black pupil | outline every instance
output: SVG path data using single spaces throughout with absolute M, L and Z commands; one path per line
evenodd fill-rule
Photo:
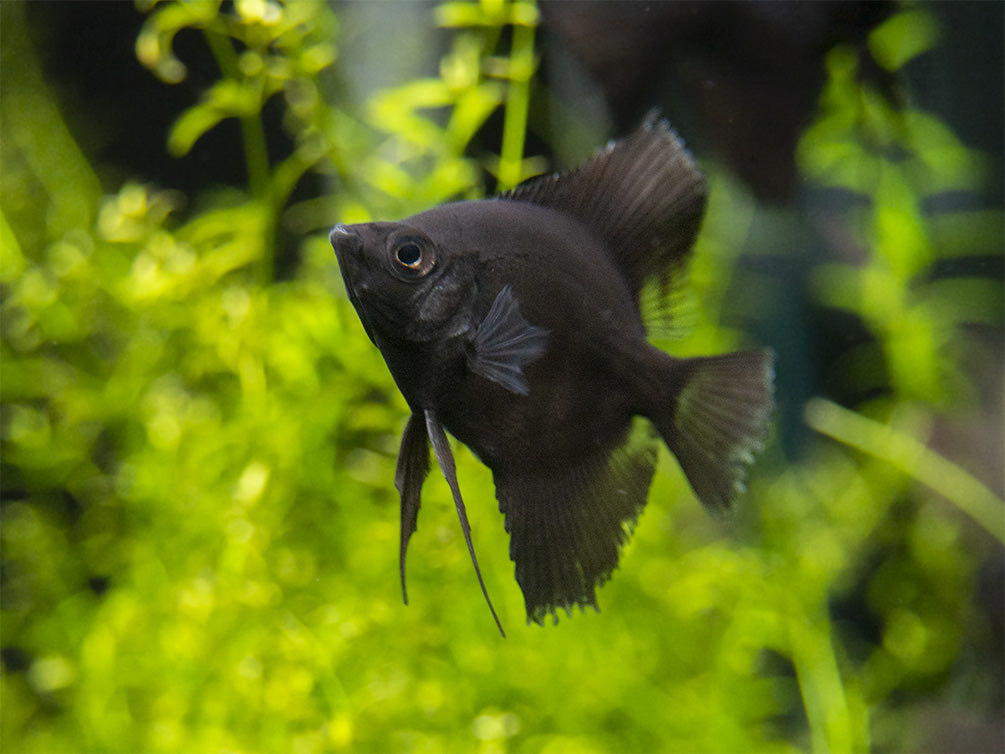
M 421 258 L 421 251 L 416 244 L 410 243 L 399 248 L 396 255 L 399 262 L 404 265 L 409 267 L 413 267 L 417 265 Z

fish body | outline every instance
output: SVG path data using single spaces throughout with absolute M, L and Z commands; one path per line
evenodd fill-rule
M 450 485 L 473 560 L 478 569 L 444 428 L 470 448 L 491 469 L 529 619 L 539 622 L 556 608 L 596 604 L 595 590 L 617 565 L 619 552 L 646 500 L 656 458 L 655 433 L 673 450 L 699 498 L 710 508 L 725 509 L 742 486 L 745 467 L 760 444 L 771 405 L 772 355 L 766 350 L 695 359 L 676 359 L 648 343 L 640 305 L 641 289 L 652 282 L 667 291 L 675 285 L 698 230 L 705 205 L 704 179 L 665 121 L 650 117 L 629 139 L 611 144 L 574 172 L 538 178 L 494 199 L 449 203 L 395 223 L 379 222 L 334 227 L 331 236 L 349 296 L 413 413 L 403 436 L 395 483 L 402 497 L 401 571 L 403 591 L 405 550 L 416 523 L 422 483 L 429 469 L 429 442 Z M 655 431 L 638 433 L 636 417 L 648 419 Z
M 627 367 L 647 350 L 642 320 L 618 274 L 595 239 L 575 222 L 553 210 L 506 200 L 460 202 L 442 206 L 399 224 L 375 223 L 355 229 L 373 244 L 380 244 L 383 236 L 405 226 L 436 240 L 441 247 L 462 250 L 453 261 L 462 270 L 455 278 L 465 282 L 456 299 L 464 315 L 444 330 L 429 328 L 429 337 L 398 338 L 375 329 L 375 339 L 412 411 L 433 408 L 450 431 L 493 469 L 553 464 L 548 456 L 578 453 L 582 444 L 600 442 L 631 416 L 632 388 L 624 382 L 639 373 Z M 546 332 L 547 347 L 521 370 L 530 389 L 524 394 L 468 368 L 476 330 L 505 286 L 509 286 L 523 319 Z M 568 252 L 561 255 L 540 254 L 538 250 L 568 244 Z M 577 322 L 598 323 L 587 328 L 570 326 Z M 624 352 L 621 359 L 609 358 L 616 351 Z

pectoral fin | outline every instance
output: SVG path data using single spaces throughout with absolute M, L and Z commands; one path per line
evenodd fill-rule
M 395 485 L 399 493 L 401 501 L 400 566 L 401 583 L 404 602 L 408 603 L 407 595 L 405 565 L 407 548 L 411 535 L 416 531 L 418 510 L 421 502 L 421 490 L 423 482 L 429 471 L 429 445 L 423 417 L 417 414 L 412 414 L 406 426 L 402 439 L 396 468 Z
M 521 315 L 518 302 L 511 287 L 507 284 L 498 293 L 488 313 L 476 330 L 470 364 L 472 371 L 501 385 L 509 391 L 522 395 L 528 394 L 529 388 L 522 367 L 543 355 L 546 349 L 549 330 L 529 324 Z
M 469 523 L 457 480 L 453 456 L 443 426 L 431 410 L 425 409 L 426 428 L 439 464 L 449 486 L 454 500 L 461 526 L 473 565 L 482 591 L 494 619 L 501 633 L 505 638 L 505 633 L 488 595 L 480 570 L 472 543 Z

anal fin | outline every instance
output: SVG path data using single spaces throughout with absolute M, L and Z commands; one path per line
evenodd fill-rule
M 657 457 L 657 444 L 651 426 L 644 420 L 638 418 L 624 441 L 585 459 L 575 459 L 534 474 L 518 469 L 510 473 L 495 472 L 496 492 L 510 538 L 510 555 L 515 564 L 516 578 L 524 594 L 528 620 L 541 623 L 550 612 L 557 620 L 557 608 L 563 608 L 570 614 L 574 605 L 597 607 L 595 590 L 607 580 L 618 563 L 619 554 L 645 504 Z

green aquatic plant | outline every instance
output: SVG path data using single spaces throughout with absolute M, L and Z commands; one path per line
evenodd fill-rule
M 325 233 L 333 222 L 399 217 L 454 197 L 480 197 L 486 171 L 504 188 L 546 166 L 524 152 L 530 100 L 549 96 L 537 76 L 536 6 L 502 0 L 440 3 L 430 16 L 447 40 L 437 71 L 350 102 L 339 89 L 342 47 L 340 8 L 320 1 L 147 2 L 136 55 L 168 85 L 187 73 L 173 40 L 196 31 L 216 60 L 215 83 L 176 120 L 166 148 L 181 156 L 224 119 L 239 120 L 247 181 L 235 191 L 189 202 L 175 190 L 131 180 L 104 186 L 60 113 L 58 98 L 41 73 L 20 3 L 1 3 L 0 394 L 2 398 L 2 652 L 0 746 L 4 751 L 601 751 L 898 751 L 921 745 L 920 704 L 994 710 L 1001 693 L 988 666 L 996 643 L 978 599 L 978 568 L 1001 545 L 1002 502 L 931 443 L 931 427 L 972 407 L 976 392 L 962 359 L 974 344 L 973 324 L 1001 332 L 1001 281 L 983 274 L 941 275 L 952 255 L 990 259 L 1001 254 L 1000 210 L 931 210 L 933 196 L 981 188 L 981 161 L 940 120 L 909 105 L 894 108 L 858 80 L 850 50 L 832 51 L 819 118 L 803 137 L 799 158 L 809 183 L 855 197 L 830 218 L 856 252 L 852 260 L 813 260 L 810 295 L 863 324 L 871 339 L 847 354 L 839 376 L 861 400 L 845 407 L 819 395 L 804 408 L 812 431 L 795 459 L 773 441 L 735 518 L 723 524 L 704 515 L 669 456 L 664 456 L 628 554 L 601 596 L 602 609 L 544 628 L 522 626 L 523 613 L 488 472 L 461 446 L 455 450 L 483 574 L 510 637 L 501 641 L 484 613 L 444 482 L 431 474 L 409 579 L 411 605 L 401 606 L 397 568 L 398 514 L 393 462 L 407 409 L 347 301 Z M 750 340 L 742 324 L 761 310 L 734 291 L 764 291 L 762 273 L 738 268 L 738 257 L 765 214 L 730 178 L 710 167 L 711 204 L 690 277 L 696 301 L 694 327 L 673 353 L 723 352 Z M 894 71 L 938 42 L 938 26 L 923 7 L 896 14 L 872 36 L 876 59 Z M 290 148 L 284 155 L 268 144 L 261 111 L 278 104 Z M 288 277 L 276 280 L 279 226 L 297 238 L 297 263 Z M 497 147 L 472 146 L 493 113 L 503 126 Z M 311 174 L 326 186 L 316 197 L 294 191 Z

